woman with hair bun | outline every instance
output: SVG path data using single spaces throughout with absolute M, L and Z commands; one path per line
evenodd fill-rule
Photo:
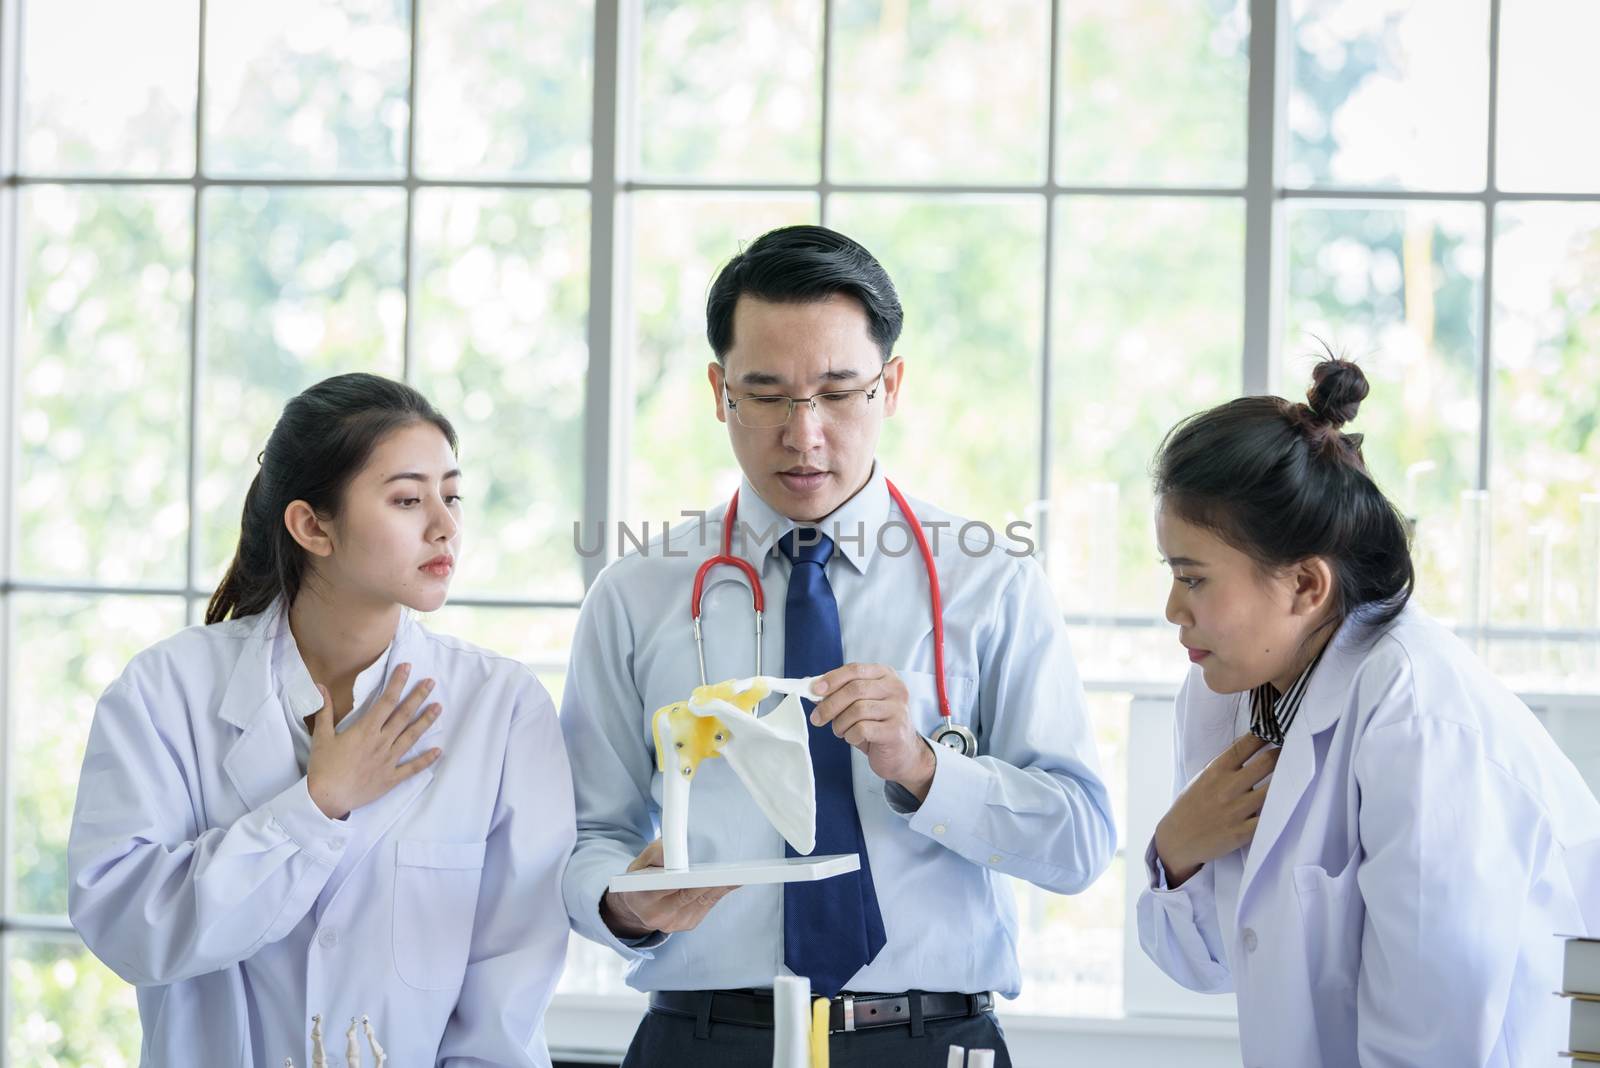
M 1456 637 L 1409 602 L 1415 582 L 1405 523 L 1365 468 L 1361 436 L 1344 433 L 1370 388 L 1355 364 L 1330 357 L 1316 367 L 1306 403 L 1247 396 L 1190 417 L 1171 430 L 1154 461 L 1157 543 L 1174 580 L 1165 610 L 1193 664 L 1176 704 L 1176 797 L 1145 851 L 1149 882 L 1137 905 L 1141 945 L 1166 974 L 1193 991 L 1236 992 L 1244 1063 L 1275 1066 L 1518 1066 L 1553 1063 L 1565 1039 L 1566 1003 L 1551 994 L 1561 983 L 1562 935 L 1600 935 L 1600 804 L 1536 718 Z

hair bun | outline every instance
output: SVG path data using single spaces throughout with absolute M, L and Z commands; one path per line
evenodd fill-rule
M 1313 383 L 1307 394 L 1307 405 L 1315 421 L 1336 429 L 1355 419 L 1361 403 L 1369 395 L 1369 386 L 1366 376 L 1356 364 L 1347 360 L 1331 357 L 1319 361 L 1313 371 Z

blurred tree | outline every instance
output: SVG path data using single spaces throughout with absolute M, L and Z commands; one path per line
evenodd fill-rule
M 20 936 L 4 940 L 5 985 L 10 1002 L 6 1054 L 8 1063 L 29 1068 L 131 1068 L 138 1064 L 141 1038 L 134 991 L 94 957 L 70 941 Z

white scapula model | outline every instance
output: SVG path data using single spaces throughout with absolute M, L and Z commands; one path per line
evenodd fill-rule
M 689 699 L 660 708 L 653 717 L 658 768 L 663 775 L 662 835 L 665 870 L 682 870 L 689 867 L 688 838 L 690 786 L 702 760 L 724 757 L 771 824 L 799 854 L 808 855 L 815 849 L 815 787 L 810 760 L 808 726 L 801 699 L 818 700 L 811 688 L 814 678 L 796 679 L 756 676 L 696 688 Z M 764 716 L 754 715 L 759 702 L 774 692 L 788 695 L 775 710 Z

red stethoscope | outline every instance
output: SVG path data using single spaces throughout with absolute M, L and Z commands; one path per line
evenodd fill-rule
M 953 721 L 946 687 L 941 592 L 933 555 L 923 531 L 907 501 L 894 485 L 886 479 L 885 483 L 889 493 L 910 527 L 926 569 L 930 595 L 938 704 L 943 723 L 929 734 L 930 740 L 964 755 L 977 755 L 977 742 L 972 730 Z M 750 586 L 754 611 L 755 675 L 761 675 L 761 649 L 763 630 L 764 596 L 758 572 L 750 563 L 731 553 L 732 534 L 736 520 L 739 492 L 735 491 L 723 516 L 720 553 L 704 561 L 696 571 L 691 598 L 691 618 L 702 686 L 707 684 L 701 616 L 703 591 L 707 575 L 719 565 L 732 565 L 743 573 Z

